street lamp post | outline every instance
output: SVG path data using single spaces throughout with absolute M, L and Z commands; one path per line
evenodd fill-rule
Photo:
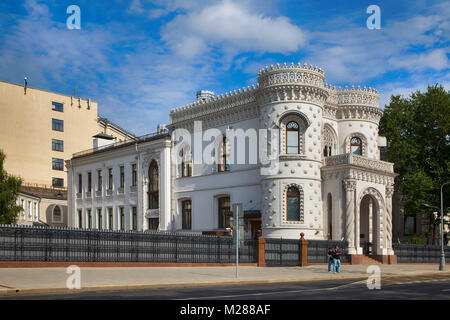
M 443 187 L 446 185 L 450 184 L 450 182 L 445 182 L 447 183 L 442 184 L 440 190 L 441 203 L 441 207 L 440 208 L 428 205 L 429 204 L 423 204 L 423 206 L 434 209 L 440 210 L 441 217 L 440 230 L 441 253 L 439 270 L 441 271 L 445 271 L 445 259 L 444 240 L 443 236 L 444 232 L 444 219 L 443 198 Z
M 439 271 L 444 271 L 445 269 L 445 258 L 444 241 L 443 237 L 444 231 L 444 218 L 443 199 L 443 187 L 446 185 L 450 184 L 450 182 L 447 182 L 441 185 L 440 193 L 441 192 L 440 197 L 441 195 L 441 255 Z

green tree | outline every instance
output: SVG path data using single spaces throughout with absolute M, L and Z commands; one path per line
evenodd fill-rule
M 22 209 L 21 207 L 16 205 L 16 201 L 19 194 L 22 181 L 20 178 L 10 175 L 5 171 L 4 167 L 4 163 L 6 156 L 1 149 L 0 151 L 0 224 L 12 224 L 16 223 L 18 215 Z
M 425 203 L 431 205 L 440 207 L 440 188 L 441 184 L 450 180 L 449 170 L 450 160 L 450 91 L 446 91 L 441 85 L 428 86 L 427 91 L 423 93 L 418 90 L 409 97 L 391 96 L 390 104 L 385 107 L 384 114 L 380 122 L 380 134 L 387 137 L 388 145 L 387 160 L 395 163 L 395 171 L 399 174 L 395 181 L 396 189 L 401 194 L 405 213 L 422 213 L 426 215 L 426 219 L 429 223 L 430 240 L 436 238 L 439 222 L 430 210 L 425 209 L 421 204 Z M 450 198 L 450 188 L 446 188 L 444 196 L 445 201 L 444 206 L 448 205 Z

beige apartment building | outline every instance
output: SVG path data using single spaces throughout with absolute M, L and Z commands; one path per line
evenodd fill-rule
M 56 189 L 65 190 L 67 186 L 67 171 L 65 167 L 65 160 L 71 159 L 73 154 L 93 147 L 94 137 L 100 134 L 103 139 L 103 144 L 135 139 L 134 135 L 98 115 L 98 103 L 89 99 L 80 98 L 28 87 L 26 83 L 21 85 L 0 81 L 0 148 L 6 155 L 5 169 L 11 174 L 19 176 L 23 179 L 23 186 L 27 187 L 26 196 L 33 197 L 33 191 L 29 187 L 39 188 L 36 193 L 42 193 L 42 189 L 50 193 Z M 61 207 L 62 211 L 66 210 L 64 204 L 58 203 Z

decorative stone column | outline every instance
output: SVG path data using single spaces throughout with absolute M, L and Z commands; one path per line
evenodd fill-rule
M 345 234 L 345 238 L 348 242 L 348 254 L 356 254 L 355 241 L 355 207 L 354 205 L 355 199 L 354 195 L 356 187 L 356 180 L 351 180 L 345 179 L 347 180 L 343 180 L 344 187 L 346 194 L 346 204 L 345 209 L 346 215 Z
M 385 242 L 384 246 L 387 250 L 387 254 L 390 256 L 395 254 L 392 248 L 392 199 L 394 191 L 394 187 L 393 186 L 390 186 L 386 187 L 386 201 L 385 199 L 386 207 L 386 226 L 385 231 L 386 229 Z
M 148 195 L 149 181 L 147 177 L 146 178 L 147 174 L 146 173 L 143 179 L 143 195 L 142 200 L 143 198 L 142 205 L 142 209 L 143 207 L 142 214 L 142 219 L 143 231 L 149 230 L 148 229 L 148 220 L 147 216 L 148 204 Z

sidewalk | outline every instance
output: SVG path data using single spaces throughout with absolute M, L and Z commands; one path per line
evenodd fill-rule
M 255 283 L 303 281 L 350 278 L 359 279 L 366 278 L 370 275 L 366 273 L 368 265 L 344 265 L 340 274 L 328 273 L 326 265 L 317 265 L 305 267 L 255 267 L 247 266 L 239 267 L 239 278 L 235 279 L 235 267 L 147 267 L 107 268 L 81 268 L 81 290 L 113 290 L 118 289 L 156 287 L 214 285 L 236 283 Z M 0 295 L 10 294 L 67 290 L 66 285 L 67 278 L 71 275 L 66 274 L 66 268 L 2 268 L 0 272 Z M 381 269 L 381 277 L 403 275 L 401 276 L 435 273 L 439 273 L 438 265 L 403 264 L 399 265 L 378 265 Z

